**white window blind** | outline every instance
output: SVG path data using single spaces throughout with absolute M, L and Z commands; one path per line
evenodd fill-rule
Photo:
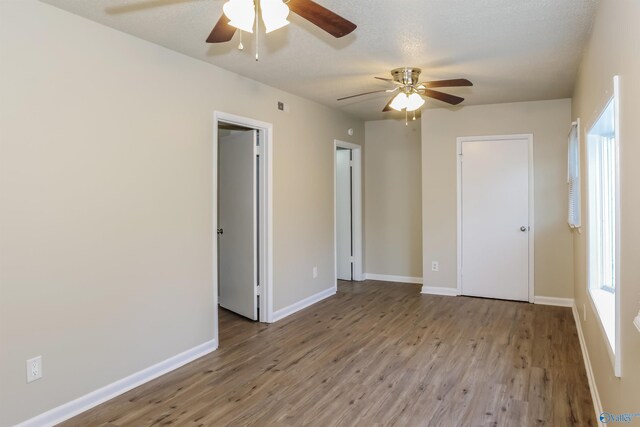
M 580 197 L 580 121 L 579 117 L 576 122 L 573 122 L 569 135 L 568 144 L 568 172 L 567 176 L 568 190 L 568 223 L 571 228 L 578 228 L 581 226 Z
M 590 212 L 590 255 L 591 280 L 593 286 L 613 292 L 615 288 L 615 192 L 616 145 L 614 137 L 605 135 L 591 135 L 589 151 L 590 163 L 589 178 Z

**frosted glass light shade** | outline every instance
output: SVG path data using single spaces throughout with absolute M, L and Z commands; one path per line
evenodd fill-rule
M 230 0 L 224 4 L 223 9 L 224 13 L 230 21 L 229 24 L 230 25 L 246 32 L 253 33 L 253 26 L 255 19 L 255 6 L 253 0 Z
M 407 111 L 414 111 L 420 108 L 425 102 L 425 100 L 417 93 L 411 93 L 413 94 L 409 95 L 407 100 L 406 107 Z
M 389 106 L 394 109 L 398 111 L 400 111 L 407 107 L 408 102 L 408 98 L 406 94 L 404 93 L 399 93 L 393 100 Z
M 262 19 L 265 25 L 266 34 L 290 24 L 287 19 L 289 12 L 289 7 L 281 0 L 260 0 Z

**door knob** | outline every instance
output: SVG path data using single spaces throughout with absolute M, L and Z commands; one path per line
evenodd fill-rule
M 223 234 L 223 230 L 224 229 L 220 228 L 218 229 L 217 230 L 217 234 L 219 235 Z
M 520 231 L 525 232 L 527 231 L 527 227 L 523 226 L 521 226 L 520 229 Z

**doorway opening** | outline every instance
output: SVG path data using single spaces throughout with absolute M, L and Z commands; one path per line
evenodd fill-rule
M 220 112 L 214 112 L 213 153 L 213 265 L 215 321 L 214 326 L 216 341 L 218 336 L 219 306 L 252 320 L 268 323 L 272 321 L 272 164 L 272 124 Z
M 335 264 L 336 286 L 338 280 L 348 280 L 359 281 L 364 280 L 363 274 L 362 251 L 362 209 L 361 205 L 362 197 L 361 146 L 341 141 L 334 140 L 334 198 Z

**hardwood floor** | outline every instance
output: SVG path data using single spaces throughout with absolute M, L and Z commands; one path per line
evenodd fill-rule
M 368 281 L 358 283 L 340 282 L 337 295 L 271 325 L 253 323 L 222 309 L 220 315 L 220 348 L 211 354 L 65 422 L 63 426 L 151 426 L 162 425 L 223 426 L 374 425 L 424 426 L 595 426 L 595 418 L 575 325 L 570 309 L 475 298 L 419 295 L 419 286 Z

